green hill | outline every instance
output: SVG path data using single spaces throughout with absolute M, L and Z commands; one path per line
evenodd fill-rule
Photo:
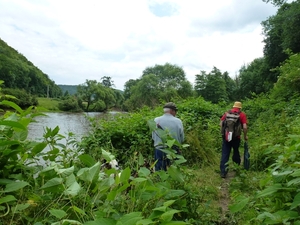
M 41 97 L 45 96 L 54 97 L 58 97 L 62 95 L 62 92 L 58 85 L 54 84 L 56 83 L 50 79 L 48 75 L 44 73 L 25 57 L 16 50 L 0 39 L 0 80 L 4 80 L 4 88 L 22 89 L 31 94 L 36 95 Z
M 60 84 L 58 85 L 62 91 L 63 95 L 66 91 L 71 95 L 73 95 L 77 93 L 77 86 L 79 85 L 66 85 Z

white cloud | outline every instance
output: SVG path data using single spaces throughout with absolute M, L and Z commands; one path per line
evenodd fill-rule
M 275 14 L 276 10 L 272 5 L 263 3 L 262 0 L 212 0 L 208 1 L 190 0 L 130 0 L 126 1 L 120 0 L 86 0 L 0 0 L 0 38 L 17 50 L 58 84 L 82 84 L 87 79 L 94 79 L 99 81 L 102 76 L 110 76 L 118 89 L 122 89 L 126 80 L 139 78 L 145 68 L 168 62 L 182 67 L 185 71 L 188 79 L 193 83 L 196 75 L 202 70 L 210 72 L 214 65 L 223 72 L 228 71 L 232 77 L 236 74 L 242 65 L 262 56 L 263 47 L 260 22 Z

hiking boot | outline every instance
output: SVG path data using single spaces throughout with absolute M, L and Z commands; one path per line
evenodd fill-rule
M 226 174 L 225 173 L 221 173 L 221 178 L 226 178 Z

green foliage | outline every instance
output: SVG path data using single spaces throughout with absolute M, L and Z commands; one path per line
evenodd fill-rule
M 252 61 L 249 65 L 245 66 L 243 66 L 240 70 L 239 78 L 240 80 L 240 84 L 238 92 L 239 96 L 240 94 L 239 99 L 252 98 L 252 94 L 259 94 L 268 92 L 273 86 L 273 83 L 268 81 L 265 74 L 269 74 L 269 67 L 267 66 L 265 58 L 257 58 Z
M 116 97 L 118 97 L 113 89 L 105 86 L 101 83 L 100 83 L 95 80 L 86 80 L 85 84 L 78 85 L 77 89 L 78 95 L 78 99 L 82 100 L 82 101 L 86 102 L 86 107 L 84 110 L 88 112 L 89 111 L 96 111 L 101 112 L 107 110 L 116 105 Z M 83 105 L 81 102 L 79 105 Z
M 38 107 L 36 107 L 34 108 L 38 111 L 44 111 L 42 112 L 51 111 L 59 111 L 58 106 L 58 105 L 60 101 L 60 99 L 47 98 L 43 98 L 39 97 L 38 100 Z
M 196 74 L 195 85 L 195 92 L 196 90 L 198 96 L 202 96 L 206 101 L 210 101 L 213 103 L 218 103 L 223 101 L 226 102 L 229 100 L 229 94 L 234 92 L 234 83 L 230 81 L 230 77 L 229 77 L 227 72 L 223 74 L 222 74 L 220 70 L 215 67 L 214 67 L 212 71 L 208 74 L 207 75 L 205 71 L 201 71 L 201 74 L 197 75 Z M 234 96 L 230 96 L 231 99 Z
M 78 100 L 76 97 L 72 96 L 68 96 L 68 97 L 62 100 L 58 103 L 58 106 L 59 110 L 63 111 L 78 112 L 82 111 L 83 110 L 79 107 Z
M 14 96 L 14 98 L 8 97 L 3 97 L 3 99 L 9 100 L 15 103 L 21 107 L 22 108 L 26 108 L 30 106 L 36 106 L 38 105 L 38 101 L 36 97 L 37 96 L 32 96 L 25 91 L 26 90 L 17 89 L 3 88 L 2 91 L 3 94 L 9 96 Z
M 188 220 L 195 221 L 195 215 L 191 213 L 195 204 L 190 201 L 194 197 L 191 192 L 187 193 L 190 175 L 180 168 L 180 160 L 169 168 L 168 172 L 163 171 L 152 174 L 148 168 L 142 167 L 144 161 L 141 155 L 137 168 L 137 172 L 134 177 L 129 166 L 120 171 L 113 169 L 106 169 L 101 166 L 102 159 L 110 160 L 114 157 L 102 149 L 102 157 L 93 159 L 90 155 L 86 155 L 75 150 L 77 143 L 72 137 L 68 138 L 59 134 L 59 127 L 52 129 L 46 128 L 43 142 L 27 141 L 27 126 L 35 114 L 31 114 L 31 110 L 24 111 L 14 103 L 6 101 L 1 102 L 16 109 L 17 113 L 8 113 L 1 119 L 0 124 L 2 129 L 0 147 L 1 145 L 1 160 L 5 160 L 5 163 L 1 163 L 0 198 L 0 207 L 2 223 L 7 224 L 25 224 L 29 223 L 38 224 L 175 224 L 190 224 Z M 61 143 L 66 139 L 66 144 Z M 39 164 L 43 162 L 43 167 Z
M 300 54 L 295 54 L 290 56 L 290 58 L 285 61 L 282 66 L 279 67 L 280 74 L 279 78 L 272 91 L 273 98 L 276 99 L 290 100 L 300 95 L 300 71 L 299 73 L 300 67 Z
M 295 53 L 300 53 L 300 46 L 298 40 L 300 36 L 300 32 L 299 29 L 300 25 L 299 21 L 300 13 L 300 1 L 293 1 L 290 3 L 285 3 L 278 9 L 277 14 L 267 19 L 266 21 L 262 22 L 264 29 L 265 40 L 264 53 L 269 69 L 276 68 L 281 63 L 288 58 L 288 54 L 285 51 L 288 49 Z M 269 78 L 270 81 L 274 83 L 278 80 L 275 73 L 273 72 L 274 76 Z
M 22 55 L 15 50 L 9 46 L 2 40 L 0 38 L 0 79 L 3 80 L 6 88 L 18 89 L 22 89 L 31 94 L 32 95 L 36 95 L 40 97 L 49 95 L 49 97 L 58 97 L 62 95 L 61 89 L 51 80 L 49 79 L 48 75 L 44 73 L 36 67 Z M 49 91 L 47 94 L 47 89 Z
M 153 108 L 161 102 L 166 102 L 175 101 L 176 99 L 180 99 L 189 97 L 193 95 L 192 85 L 190 83 L 186 78 L 184 70 L 176 65 L 172 65 L 168 63 L 164 65 L 156 65 L 153 67 L 148 67 L 144 70 L 142 75 L 140 79 L 134 80 L 129 80 L 125 85 L 125 92 L 124 90 L 125 103 L 124 104 L 127 110 L 134 110 L 146 106 Z

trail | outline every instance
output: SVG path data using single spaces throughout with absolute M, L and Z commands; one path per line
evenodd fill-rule
M 235 172 L 233 171 L 229 171 L 225 179 L 223 178 L 222 177 L 221 190 L 220 206 L 222 211 L 221 214 L 221 221 L 220 225 L 227 225 L 228 223 L 226 216 L 228 211 L 228 208 L 230 201 L 229 186 L 231 181 L 234 177 L 235 176 Z

